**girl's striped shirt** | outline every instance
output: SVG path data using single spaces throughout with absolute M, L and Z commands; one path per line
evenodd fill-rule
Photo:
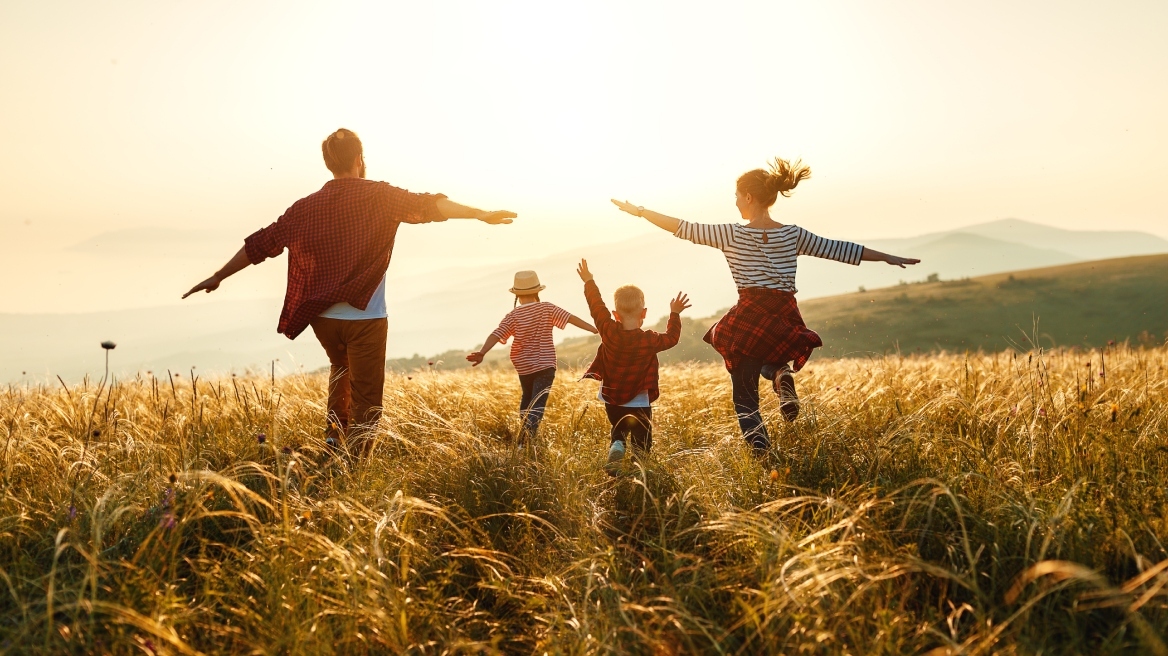
M 552 337 L 552 328 L 565 328 L 571 316 L 568 312 L 550 302 L 537 302 L 520 305 L 506 315 L 500 324 L 490 335 L 504 345 L 510 337 L 514 336 L 515 340 L 510 349 L 510 358 L 518 374 L 523 375 L 556 367 L 556 355 Z
M 749 228 L 738 224 L 711 224 L 693 223 L 682 220 L 674 234 L 679 238 L 701 245 L 711 246 L 722 251 L 728 263 L 737 288 L 764 288 L 796 293 L 795 280 L 798 255 L 808 255 L 859 266 L 864 246 L 850 242 L 826 239 L 794 225 L 787 225 L 772 229 Z

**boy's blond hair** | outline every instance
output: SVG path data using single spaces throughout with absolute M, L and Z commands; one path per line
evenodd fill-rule
M 633 285 L 625 285 L 616 289 L 614 293 L 614 304 L 617 311 L 623 314 L 632 314 L 640 311 L 645 308 L 645 300 L 643 292 L 637 287 Z

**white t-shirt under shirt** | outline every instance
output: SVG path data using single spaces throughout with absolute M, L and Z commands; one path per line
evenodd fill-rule
M 345 302 L 338 303 L 331 306 L 319 315 L 320 317 L 347 320 L 357 320 L 387 318 L 387 309 L 385 289 L 387 276 L 383 275 L 365 310 L 361 310 Z
M 644 408 L 651 407 L 647 390 L 646 389 L 628 402 L 618 407 Z M 599 390 L 598 389 L 598 400 L 605 402 Z

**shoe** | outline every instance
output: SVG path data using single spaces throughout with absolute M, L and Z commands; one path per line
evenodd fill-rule
M 624 458 L 626 449 L 623 441 L 614 441 L 610 446 L 605 466 L 605 470 L 612 476 L 616 476 L 620 471 L 621 463 Z
M 793 374 L 788 368 L 784 368 L 774 377 L 773 387 L 780 400 L 780 410 L 783 417 L 787 422 L 793 422 L 798 416 L 800 409 L 800 403 L 796 392 Z

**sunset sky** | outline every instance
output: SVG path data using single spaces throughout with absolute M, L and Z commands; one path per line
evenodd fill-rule
M 812 179 L 776 207 L 776 218 L 841 238 L 904 236 L 1012 216 L 1072 229 L 1132 229 L 1168 236 L 1168 161 L 1168 2 L 998 2 L 457 3 L 153 2 L 13 2 L 0 3 L 0 81 L 5 115 L 0 128 L 0 269 L 8 283 L 0 292 L 0 312 L 62 312 L 177 302 L 182 291 L 223 264 L 240 242 L 168 266 L 164 252 L 108 263 L 70 259 L 64 248 L 104 232 L 138 226 L 213 231 L 241 239 L 325 182 L 319 142 L 338 126 L 355 129 L 364 139 L 370 176 L 418 191 L 442 192 L 461 202 L 520 213 L 513 226 L 447 225 L 411 238 L 415 249 L 440 249 L 456 238 L 466 257 L 499 260 L 636 236 L 652 228 L 611 208 L 614 195 L 687 219 L 732 220 L 735 176 L 773 156 L 802 157 L 813 169 Z M 282 263 L 260 277 L 227 285 L 220 298 L 278 295 Z M 166 268 L 165 286 L 139 291 L 118 281 Z

